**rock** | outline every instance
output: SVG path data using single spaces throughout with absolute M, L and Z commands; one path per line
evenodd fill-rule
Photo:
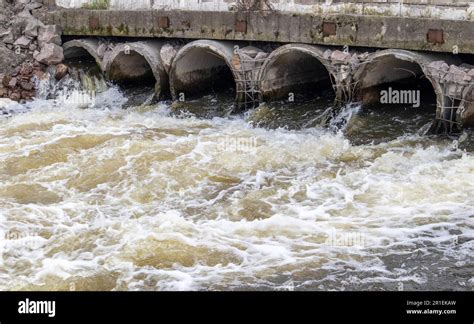
M 256 69 L 256 62 L 251 56 L 246 54 L 246 53 L 241 52 L 239 56 L 241 66 L 240 68 L 246 71 L 251 71 Z
M 474 77 L 474 69 L 472 69 L 466 74 L 472 77 Z
M 29 37 L 25 36 L 22 36 L 14 42 L 14 45 L 23 48 L 29 48 L 29 46 L 32 41 L 33 40 Z
M 38 42 L 40 46 L 41 47 L 42 47 L 46 44 L 51 44 L 62 45 L 62 43 L 61 36 L 62 32 L 60 27 L 56 25 L 48 25 L 43 27 L 39 27 L 38 34 Z
M 13 35 L 12 32 L 9 32 L 3 40 L 4 43 L 7 44 L 13 44 L 15 40 Z
M 14 77 L 18 76 L 20 73 L 21 68 L 22 67 L 18 66 L 12 71 L 14 72 L 11 72 L 11 76 Z
M 369 54 L 370 56 L 369 52 L 365 52 L 363 53 L 358 55 L 358 59 L 361 61 L 362 61 L 368 58 Z
M 9 29 L 1 32 L 0 33 L 0 38 L 6 37 L 7 36 L 11 34 L 11 30 Z
M 447 85 L 446 90 L 447 95 L 453 97 L 460 97 L 462 96 L 463 88 L 458 86 L 458 84 L 452 83 Z
M 456 82 L 458 83 L 462 82 L 465 75 L 465 71 L 461 68 L 457 66 L 453 65 L 452 64 L 449 68 L 448 73 L 445 78 L 449 81 Z
M 332 51 L 328 49 L 323 53 L 323 58 L 328 59 L 330 59 Z
M 11 78 L 7 86 L 10 88 L 12 88 L 16 87 L 16 86 L 18 82 L 17 78 L 16 77 L 12 77 L 14 78 Z
M 429 69 L 431 74 L 439 79 L 443 79 L 449 69 L 449 65 L 444 61 L 433 61 L 428 65 L 428 69 Z
M 34 18 L 28 10 L 25 10 L 17 14 L 13 20 L 11 27 L 11 31 L 14 39 L 17 39 L 22 36 L 25 29 L 28 24 L 33 22 L 38 21 L 35 17 Z
M 160 55 L 163 65 L 164 68 L 166 72 L 170 72 L 171 64 L 177 52 L 175 48 L 171 45 L 170 44 L 166 44 L 164 45 L 163 45 L 160 51 Z
M 33 2 L 35 3 L 31 3 L 27 5 L 27 8 L 30 10 L 35 10 L 40 8 L 43 7 L 43 4 L 38 2 Z
M 33 90 L 23 90 L 25 91 L 21 91 L 21 97 L 26 100 L 29 100 L 33 98 L 34 96 L 35 98 L 36 92 Z
M 23 64 L 20 68 L 18 73 L 23 76 L 31 76 L 31 75 L 33 72 L 33 66 L 30 64 Z
M 108 47 L 106 43 L 101 43 L 97 48 L 97 53 L 99 57 L 103 58 L 104 54 L 105 56 L 105 52 L 106 52 Z
M 61 63 L 64 59 L 64 57 L 63 48 L 55 44 L 45 44 L 42 48 L 40 52 L 35 52 L 34 58 L 39 62 L 48 65 L 52 65 Z
M 17 92 L 12 92 L 9 97 L 11 100 L 16 101 L 17 101 L 17 102 L 21 100 L 21 94 Z
M 474 69 L 474 65 L 472 65 L 467 63 L 463 63 L 459 66 L 465 69 L 466 71 L 466 72 L 472 69 Z
M 336 50 L 331 53 L 331 59 L 332 61 L 336 61 L 343 62 L 348 61 L 352 58 L 351 54 L 347 52 L 343 52 L 339 50 Z
M 34 84 L 31 82 L 21 82 L 20 85 L 23 90 L 25 90 L 30 91 L 34 89 Z
M 255 58 L 256 56 L 260 51 L 258 48 L 251 46 L 246 46 L 239 51 L 242 53 L 244 53 L 252 58 Z
M 263 52 L 259 52 L 255 58 L 255 60 L 262 60 L 268 58 L 269 54 L 270 53 Z
M 12 77 L 9 75 L 4 75 L 2 79 L 2 84 L 4 87 L 8 87 Z
M 68 73 L 69 69 L 65 64 L 58 64 L 56 67 L 55 79 L 59 81 L 60 80 L 65 77 Z
M 32 17 L 34 18 L 31 14 L 29 10 L 26 8 L 24 9 L 20 12 L 17 14 L 17 17 L 26 19 L 30 19 Z M 24 4 L 28 3 L 28 1 L 23 1 L 23 5 Z M 21 0 L 20 1 L 21 3 Z
M 32 19 L 28 21 L 24 31 L 25 35 L 30 37 L 34 38 L 38 36 L 38 31 L 40 27 L 44 27 L 44 24 L 38 20 L 36 19 Z
M 40 70 L 38 70 L 34 72 L 34 77 L 35 77 L 39 80 L 43 80 L 47 78 L 47 74 L 44 72 Z

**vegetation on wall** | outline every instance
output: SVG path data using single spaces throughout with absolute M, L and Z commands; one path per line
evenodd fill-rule
M 273 10 L 272 5 L 269 0 L 237 0 L 236 2 L 236 6 L 238 11 L 264 11 Z
M 92 2 L 85 4 L 82 7 L 85 9 L 98 10 L 104 10 L 108 9 L 109 4 L 109 0 L 93 0 Z

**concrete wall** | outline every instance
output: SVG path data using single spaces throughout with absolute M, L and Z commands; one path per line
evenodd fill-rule
M 364 1 L 344 0 L 270 0 L 274 10 L 280 11 L 321 14 L 329 14 L 336 13 L 343 14 L 378 15 L 431 18 L 446 19 L 474 20 L 474 3 L 469 1 L 447 0 L 368 0 Z M 109 0 L 108 10 L 187 10 L 210 11 L 224 11 L 233 10 L 236 5 L 235 1 L 231 0 Z M 86 5 L 92 5 L 98 0 L 56 0 L 57 6 L 65 8 L 82 8 Z
M 445 52 L 474 53 L 474 21 L 458 20 L 445 20 L 413 18 L 390 16 L 336 15 L 295 14 L 284 12 L 263 13 L 259 12 L 222 12 L 204 11 L 200 12 L 179 10 L 169 11 L 148 10 L 138 11 L 100 10 L 73 10 L 66 9 L 48 12 L 47 23 L 61 26 L 65 36 L 105 36 L 173 38 L 257 41 L 268 42 L 295 43 L 392 48 Z

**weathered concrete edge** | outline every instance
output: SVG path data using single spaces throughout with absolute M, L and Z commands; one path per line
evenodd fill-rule
M 65 35 L 72 36 L 98 36 L 178 38 L 228 40 L 238 40 L 329 45 L 374 47 L 379 48 L 394 48 L 442 52 L 452 52 L 455 48 L 461 53 L 474 54 L 474 21 L 436 20 L 387 16 L 372 16 L 339 14 L 329 15 L 299 14 L 280 12 L 265 13 L 257 12 L 152 11 L 116 11 L 69 9 L 63 9 L 48 13 L 46 20 L 48 24 L 56 24 L 62 27 Z M 428 43 L 428 32 L 431 30 L 442 34 L 442 43 Z M 331 35 L 333 29 L 335 25 L 335 35 Z

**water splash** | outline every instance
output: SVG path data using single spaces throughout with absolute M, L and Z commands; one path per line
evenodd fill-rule
M 329 128 L 333 131 L 343 131 L 350 127 L 352 122 L 355 117 L 360 112 L 362 105 L 359 103 L 349 103 L 339 108 L 339 109 L 334 117 L 330 119 L 329 124 Z
M 245 116 L 205 119 L 192 117 L 176 118 L 169 103 L 121 109 L 128 98 L 115 86 L 96 95 L 94 109 L 82 109 L 80 105 L 58 106 L 53 98 L 59 88 L 54 83 L 48 95 L 31 103 L 26 113 L 1 120 L 0 137 L 0 233 L 10 241 L 0 246 L 0 290 L 51 290 L 120 290 L 245 289 L 394 290 L 402 282 L 406 290 L 473 289 L 472 268 L 474 249 L 473 212 L 474 208 L 474 155 L 460 149 L 460 144 L 436 138 L 424 138 L 413 133 L 376 143 L 353 144 L 345 132 L 360 118 L 358 107 L 347 105 L 334 119 L 330 128 L 312 127 L 295 129 L 251 127 Z M 365 135 L 385 138 L 373 130 L 387 119 L 372 115 Z M 325 108 L 304 117 L 318 124 L 327 114 Z M 395 122 L 400 124 L 413 122 L 413 118 Z

